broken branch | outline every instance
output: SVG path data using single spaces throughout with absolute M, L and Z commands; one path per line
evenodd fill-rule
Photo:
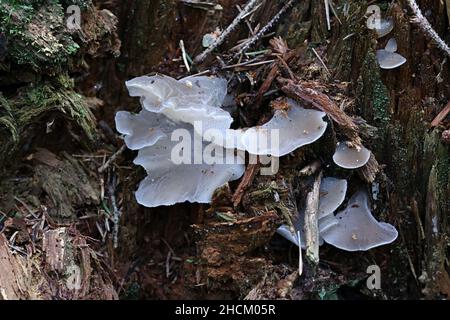
M 319 262 L 319 242 L 318 219 L 319 198 L 320 194 L 320 187 L 322 176 L 322 171 L 316 177 L 313 186 L 312 190 L 307 194 L 306 202 L 305 217 L 305 229 L 306 251 L 306 255 L 311 262 L 317 265 Z

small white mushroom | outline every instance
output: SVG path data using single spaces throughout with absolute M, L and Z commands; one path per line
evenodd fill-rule
M 396 52 L 397 50 L 397 43 L 395 38 L 390 38 L 387 43 L 385 47 L 385 50 L 389 52 Z
M 277 229 L 277 233 L 289 241 L 298 246 L 299 246 L 299 240 L 296 234 L 291 232 L 291 231 L 288 225 L 282 225 Z M 303 238 L 301 235 L 300 239 L 300 245 L 304 250 L 305 246 L 305 240 L 303 235 Z M 303 230 L 301 230 L 300 233 L 300 235 L 302 234 Z M 296 231 L 298 230 L 296 227 Z
M 397 43 L 395 38 L 391 38 L 384 49 L 377 50 L 376 54 L 377 60 L 379 64 L 382 69 L 393 69 L 398 67 L 402 65 L 407 61 L 404 57 L 397 53 L 396 54 L 397 48 Z
M 393 242 L 397 238 L 398 233 L 394 226 L 387 223 L 377 221 L 373 216 L 368 206 L 368 198 L 366 192 L 359 191 L 351 197 L 345 210 L 338 213 L 335 218 L 338 223 L 331 226 L 321 231 L 321 235 L 326 242 L 338 248 L 348 251 L 364 251 Z
M 370 157 L 371 152 L 363 146 L 356 147 L 352 148 L 348 147 L 347 142 L 341 142 L 337 144 L 336 150 L 333 156 L 333 161 L 339 166 L 346 169 L 354 169 L 359 168 L 365 165 L 368 161 Z
M 309 109 L 305 109 L 292 99 L 287 99 L 290 108 L 286 111 L 280 110 L 276 110 L 272 119 L 263 125 L 257 127 L 249 128 L 243 135 L 242 142 L 248 152 L 255 155 L 270 155 L 280 157 L 293 151 L 302 146 L 312 143 L 320 138 L 324 133 L 328 124 L 322 119 L 326 114 L 320 111 Z
M 402 65 L 408 60 L 399 54 L 394 52 L 390 52 L 384 49 L 381 49 L 376 51 L 377 60 L 380 66 L 380 68 L 389 70 L 390 69 L 394 69 Z

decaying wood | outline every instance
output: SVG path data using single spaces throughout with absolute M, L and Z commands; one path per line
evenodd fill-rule
M 231 259 L 230 254 L 236 254 L 241 255 L 254 249 L 266 243 L 274 233 L 276 229 L 276 223 L 278 216 L 275 211 L 268 211 L 264 215 L 250 218 L 241 219 L 234 222 L 212 222 L 205 225 L 194 225 L 194 228 L 200 237 L 199 246 L 202 258 L 211 263 L 215 263 L 217 259 L 225 261 Z M 218 256 L 206 254 L 205 250 L 209 252 L 212 247 L 224 253 Z
M 446 261 L 446 238 L 443 231 L 447 229 L 447 213 L 442 211 L 439 205 L 442 190 L 439 190 L 438 181 L 441 178 L 437 176 L 437 167 L 433 166 L 430 173 L 428 184 L 427 201 L 425 221 L 426 247 L 426 251 L 423 271 L 419 279 L 424 285 L 423 293 L 428 296 L 433 297 L 442 295 L 450 297 L 450 277 L 445 267 Z
M 117 158 L 118 157 L 126 150 L 126 146 L 124 143 L 124 145 L 110 157 L 98 170 L 99 173 L 103 173 Z
M 286 209 L 284 199 L 289 192 L 278 187 L 261 189 L 251 171 L 245 176 L 235 193 L 237 205 L 242 204 L 238 214 L 233 207 L 231 192 L 222 193 L 212 206 L 212 218 L 204 213 L 204 207 L 181 205 L 169 208 L 145 209 L 137 205 L 133 196 L 140 173 L 129 168 L 116 168 L 122 184 L 117 191 L 117 205 L 125 212 L 121 221 L 120 252 L 111 253 L 113 245 L 107 238 L 97 255 L 97 221 L 102 227 L 108 208 L 99 202 L 96 187 L 86 179 L 97 176 L 100 164 L 96 162 L 91 173 L 85 168 L 92 164 L 90 157 L 72 164 L 62 151 L 70 153 L 78 146 L 50 138 L 50 133 L 36 143 L 30 138 L 21 148 L 33 153 L 36 145 L 47 147 L 53 154 L 34 153 L 11 179 L 20 181 L 29 177 L 38 183 L 14 194 L 12 207 L 31 219 L 7 216 L 11 211 L 0 207 L 0 299 L 25 298 L 56 298 L 103 299 L 117 298 L 111 274 L 127 269 L 123 295 L 131 297 L 138 283 L 140 298 L 202 297 L 235 298 L 240 294 L 254 299 L 279 298 L 296 299 L 317 298 L 317 292 L 328 292 L 356 279 L 347 269 L 365 268 L 357 253 L 345 255 L 333 248 L 327 248 L 327 263 L 338 271 L 334 274 L 319 267 L 316 275 L 310 276 L 306 266 L 301 281 L 296 281 L 296 251 L 273 235 L 281 219 L 297 213 L 298 189 L 290 199 L 293 205 Z M 309 69 L 303 56 L 291 61 L 285 56 L 287 45 L 273 47 L 274 53 L 226 66 L 207 65 L 208 73 L 214 74 L 216 70 L 239 77 L 247 71 L 253 80 L 250 87 L 245 79 L 239 85 L 253 101 L 239 105 L 254 112 L 256 117 L 270 109 L 267 92 L 273 92 L 273 81 L 281 74 L 280 87 L 286 95 L 327 113 L 336 124 L 338 134 L 342 134 L 355 144 L 360 144 L 362 137 L 383 165 L 379 165 L 374 157 L 352 177 L 348 187 L 354 188 L 353 182 L 368 184 L 378 177 L 386 177 L 390 187 L 380 185 L 380 199 L 372 201 L 374 208 L 391 222 L 402 223 L 402 240 L 372 251 L 368 256 L 383 268 L 383 296 L 409 298 L 414 289 L 407 280 L 412 274 L 400 263 L 407 258 L 414 276 L 417 271 L 426 298 L 442 298 L 450 294 L 446 243 L 448 228 L 445 215 L 448 211 L 448 147 L 450 136 L 447 106 L 433 121 L 422 101 L 427 97 L 448 98 L 448 72 L 440 50 L 426 42 L 422 32 L 409 23 L 406 0 L 394 2 L 386 13 L 395 19 L 395 28 L 392 34 L 398 41 L 399 52 L 409 60 L 402 68 L 380 72 L 373 56 L 386 39 L 375 40 L 364 27 L 365 1 L 347 0 L 348 15 L 336 8 L 342 19 L 342 26 L 330 22 L 331 32 L 327 33 L 323 1 L 295 1 L 285 20 L 280 20 L 276 31 L 287 39 L 293 50 L 305 47 L 305 40 L 319 41 L 320 55 L 335 78 L 351 82 L 346 95 L 362 82 L 365 89 L 352 105 L 340 109 L 338 101 L 321 81 L 305 80 L 301 74 L 304 70 L 308 79 L 317 79 L 317 66 Z M 123 82 L 129 78 L 157 71 L 178 77 L 185 76 L 185 68 L 179 57 L 199 51 L 202 36 L 220 26 L 226 26 L 236 13 L 233 2 L 221 1 L 224 10 L 215 10 L 213 2 L 189 1 L 189 7 L 175 0 L 144 1 L 108 1 L 101 4 L 110 7 L 99 15 L 88 12 L 82 16 L 88 19 L 80 37 L 89 37 L 87 46 L 81 43 L 82 51 L 93 55 L 85 61 L 72 61 L 83 65 L 74 73 L 86 78 L 85 88 L 75 87 L 80 94 L 102 97 L 106 104 L 96 106 L 96 115 L 112 126 L 115 106 L 126 105 L 132 107 Z M 67 216 L 74 226 L 66 228 L 75 263 L 81 268 L 81 288 L 77 293 L 67 289 L 60 258 L 66 254 L 59 246 L 59 222 L 49 216 Z M 450 1 L 426 2 L 430 21 L 444 40 L 448 35 L 448 22 L 442 12 L 450 13 Z M 17 83 L 35 86 L 46 75 L 25 73 L 11 65 L 11 74 L 20 79 L 6 90 L 13 92 Z M 118 38 L 107 36 L 116 30 L 112 11 L 120 17 L 120 35 L 124 44 L 123 53 L 119 59 L 110 59 L 103 53 L 108 52 L 118 55 Z M 249 11 L 269 22 L 279 8 L 269 1 L 261 1 L 263 10 Z M 305 162 L 318 158 L 325 162 L 331 158 L 309 147 L 305 147 Z M 429 146 L 422 142 L 429 123 L 436 128 L 437 140 Z M 43 258 L 51 271 L 49 275 L 29 266 L 41 263 Z M 0 65 L 8 53 L 0 33 Z M 109 146 L 99 141 L 103 148 L 114 151 L 117 141 L 112 133 Z M 365 116 L 367 124 L 356 126 L 352 114 Z M 189 225 L 197 222 L 198 242 L 193 241 Z M 182 263 L 186 269 L 195 269 L 194 277 L 176 270 Z M 194 251 L 196 244 L 198 251 L 193 263 L 183 262 Z M 296 173 L 307 164 L 296 161 L 291 169 Z M 89 237 L 74 236 L 77 230 L 89 230 Z M 320 167 L 306 167 L 305 174 L 316 174 Z M 32 168 L 31 177 L 23 176 L 23 167 Z M 236 28 L 226 39 L 244 34 Z M 181 38 L 186 45 L 186 51 L 180 52 L 178 45 Z M 342 172 L 326 166 L 327 175 Z M 377 127 L 377 132 L 364 133 L 368 126 Z M 168 239 L 170 255 L 165 250 L 163 237 Z M 46 128 L 44 116 L 35 126 Z M 265 197 L 258 205 L 254 203 L 257 194 Z M 43 233 L 46 244 L 44 253 L 40 248 Z M 282 159 L 283 166 L 294 157 L 290 155 Z M 263 31 L 256 25 L 251 36 Z M 29 286 L 30 279 L 39 284 L 38 288 Z M 37 231 L 27 236 L 30 226 Z M 424 149 L 429 149 L 430 156 L 424 157 Z M 125 157 L 131 163 L 131 152 Z M 404 254 L 404 245 L 410 254 Z M 53 129 L 58 130 L 56 119 Z M 351 110 L 348 116 L 343 110 Z
M 250 218 L 238 219 L 228 222 L 220 222 L 212 221 L 204 225 L 193 225 L 198 240 L 197 244 L 198 256 L 202 259 L 202 264 L 198 266 L 203 279 L 201 282 L 208 282 L 210 286 L 217 287 L 217 283 L 228 283 L 229 286 L 239 290 L 249 290 L 248 286 L 253 286 L 262 278 L 268 265 L 266 260 L 251 254 L 254 250 L 268 242 L 275 232 L 278 219 L 278 214 L 274 211 L 269 211 L 262 215 Z M 221 290 L 228 290 L 225 286 Z
M 4 234 L 0 234 L 0 300 L 15 300 L 23 298 L 28 298 L 26 280 L 27 276 L 24 270 L 24 263 L 23 259 L 16 255 L 12 255 L 9 249 L 7 240 Z
M 280 18 L 292 5 L 294 1 L 295 0 L 287 0 L 285 4 L 283 6 L 273 18 L 259 31 L 244 43 L 243 43 L 242 47 L 239 46 L 239 50 L 235 55 L 235 57 L 237 57 L 244 53 L 254 44 L 264 36 L 268 31 L 269 30 L 274 27 L 274 26 Z
M 318 218 L 318 214 L 320 191 L 320 186 L 323 173 L 321 171 L 316 177 L 311 191 L 307 194 L 306 198 L 305 217 L 305 229 L 306 251 L 306 256 L 312 263 L 317 265 L 319 262 L 319 241 Z
M 256 95 L 254 103 L 254 109 L 258 108 L 261 104 L 263 97 L 263 96 L 270 88 L 273 82 L 278 75 L 279 71 L 277 64 L 278 63 L 274 63 L 274 64 L 263 83 L 260 87 Z
M 434 29 L 425 17 L 417 4 L 415 0 L 407 0 L 407 2 L 414 14 L 412 21 L 418 25 L 425 34 L 433 40 L 438 47 L 440 49 L 450 58 L 450 48 L 442 39 Z
M 378 173 L 380 172 L 381 168 L 373 154 L 371 154 L 369 159 L 367 163 L 362 167 L 358 169 L 358 172 L 361 178 L 368 183 L 372 183 L 375 179 Z
M 54 205 L 49 212 L 50 216 L 58 223 L 65 223 L 75 218 L 75 210 L 74 208 L 91 204 L 94 205 L 99 204 L 100 200 L 96 185 L 92 183 L 86 172 L 77 160 L 65 153 L 64 154 L 65 159 L 61 159 L 51 152 L 45 149 L 40 149 L 30 157 L 37 162 L 35 166 L 35 178 L 38 183 L 47 194 L 51 201 Z
M 54 271 L 61 273 L 64 271 L 67 266 L 67 260 L 70 253 L 70 245 L 67 232 L 67 229 L 64 227 L 53 230 L 49 230 L 44 233 L 43 238 L 43 250 L 45 253 L 45 259 L 49 270 Z
M 235 208 L 239 205 L 246 190 L 252 183 L 259 170 L 261 165 L 260 166 L 259 160 L 257 164 L 249 164 L 246 171 L 232 198 L 233 204 Z

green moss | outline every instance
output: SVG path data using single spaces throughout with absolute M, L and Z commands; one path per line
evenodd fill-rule
M 448 147 L 441 142 L 441 133 L 439 129 L 435 129 L 425 135 L 424 150 L 426 167 L 424 171 L 426 173 L 430 172 L 432 166 L 436 170 L 437 184 L 436 192 L 441 201 L 440 206 L 443 212 L 450 212 L 450 160 Z
M 65 13 L 66 1 L 49 0 L 31 1 L 3 0 L 0 4 L 0 32 L 4 33 L 8 41 L 7 58 L 14 63 L 31 67 L 35 71 L 39 72 L 46 71 L 52 73 L 60 72 L 64 69 L 70 58 L 78 51 L 79 47 L 75 41 L 66 26 Z M 74 1 L 83 8 L 91 2 L 85 1 Z
M 74 91 L 74 82 L 66 75 L 61 75 L 47 82 L 41 82 L 35 85 L 31 85 L 21 90 L 18 95 L 7 100 L 0 95 L 0 131 L 7 130 L 8 135 L 1 134 L 1 143 L 0 150 L 3 156 L 11 152 L 14 148 L 20 142 L 20 138 L 26 135 L 28 129 L 31 125 L 39 123 L 42 118 L 51 112 L 57 112 L 69 121 L 73 122 L 81 128 L 87 138 L 92 142 L 95 138 L 95 120 L 84 97 Z
M 364 108 L 372 114 L 367 114 L 367 119 L 370 119 L 371 124 L 377 126 L 380 130 L 385 130 L 387 125 L 390 121 L 391 117 L 388 110 L 390 102 L 388 91 L 381 79 L 379 68 L 374 51 L 373 50 L 369 50 L 366 55 L 363 64 L 361 72 L 363 84 L 363 88 L 365 103 L 372 108 Z
M 92 140 L 94 139 L 93 130 L 95 126 L 95 120 L 86 103 L 83 96 L 73 91 L 74 84 L 71 79 L 64 75 L 58 77 L 51 83 L 46 83 L 35 87 L 25 93 L 18 103 L 22 106 L 17 108 L 17 118 L 19 123 L 28 125 L 39 120 L 42 115 L 52 110 L 58 110 L 71 120 L 75 121 L 84 131 L 87 137 Z

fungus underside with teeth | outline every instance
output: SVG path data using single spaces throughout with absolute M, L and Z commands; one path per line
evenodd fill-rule
M 136 195 L 140 203 L 148 207 L 187 201 L 196 202 L 209 202 L 214 188 L 241 176 L 244 169 L 243 161 L 236 154 L 232 154 L 233 164 L 207 163 L 202 162 L 195 164 L 175 164 L 171 162 L 169 151 L 176 147 L 176 142 L 171 141 L 171 133 L 178 128 L 185 128 L 191 136 L 201 136 L 201 147 L 205 147 L 207 143 L 224 154 L 236 150 L 248 151 L 252 155 L 262 155 L 283 156 L 302 146 L 312 143 L 321 137 L 327 128 L 327 124 L 323 119 L 325 112 L 303 108 L 295 100 L 287 99 L 288 110 L 276 110 L 271 120 L 261 126 L 245 129 L 229 130 L 233 120 L 230 114 L 220 107 L 227 93 L 227 82 L 223 79 L 212 77 L 190 77 L 178 80 L 166 76 L 158 75 L 134 78 L 126 83 L 131 96 L 140 96 L 143 109 L 138 115 L 119 111 L 116 116 L 116 126 L 118 131 L 125 135 L 125 143 L 131 149 L 140 151 L 134 163 L 144 166 L 149 176 L 141 184 Z M 320 219 L 336 209 L 323 208 L 325 199 L 330 196 L 324 195 L 322 200 Z M 271 131 L 277 131 L 279 144 L 271 145 Z M 370 151 L 362 147 L 361 155 L 370 155 Z M 266 145 L 261 146 L 257 141 L 266 138 Z M 362 159 L 357 165 L 363 166 L 367 159 Z M 160 195 L 156 195 L 154 186 L 158 187 Z M 218 139 L 211 132 L 220 133 Z M 334 196 L 342 196 L 338 193 L 329 192 Z M 160 196 L 169 192 L 172 196 Z M 226 142 L 219 138 L 227 137 Z M 210 183 L 205 181 L 208 175 Z
M 365 165 L 369 161 L 371 153 L 368 149 L 363 146 L 353 147 L 349 147 L 347 142 L 341 142 L 336 145 L 336 150 L 333 156 L 333 161 L 339 166 L 346 169 L 354 169 L 359 168 Z
M 140 110 L 139 114 L 132 114 L 126 111 L 120 111 L 116 113 L 116 125 L 117 131 L 125 135 L 125 142 L 128 148 L 132 150 L 137 150 L 155 144 L 160 139 L 177 127 L 168 121 L 164 116 L 144 110 Z
M 230 129 L 223 126 L 214 128 L 217 135 L 204 133 L 214 125 L 203 128 L 203 136 L 205 140 L 212 141 L 227 148 L 234 148 L 248 152 L 253 155 L 270 155 L 280 157 L 285 155 L 305 145 L 313 143 L 323 135 L 327 127 L 327 123 L 322 119 L 326 114 L 323 112 L 311 109 L 306 109 L 302 107 L 295 101 L 291 99 L 287 99 L 289 110 L 276 110 L 273 117 L 263 125 L 246 129 Z M 218 137 L 212 140 L 213 135 Z M 199 133 L 201 130 L 195 130 Z
M 139 77 L 126 82 L 131 97 L 140 97 L 143 110 L 138 114 L 121 111 L 116 114 L 116 126 L 118 131 L 125 135 L 125 143 L 131 150 L 140 150 L 134 163 L 144 166 L 149 176 L 142 181 L 135 195 L 139 203 L 150 207 L 186 201 L 195 202 L 209 202 L 215 188 L 228 181 L 239 178 L 243 173 L 244 167 L 241 159 L 236 155 L 232 154 L 233 164 L 205 163 L 175 165 L 170 159 L 172 155 L 168 152 L 176 147 L 176 143 L 170 140 L 171 133 L 178 128 L 186 128 L 191 136 L 200 136 L 203 140 L 201 147 L 207 147 L 205 141 L 210 142 L 210 148 L 214 148 L 224 154 L 235 149 L 247 151 L 251 154 L 280 156 L 288 153 L 302 146 L 316 141 L 325 132 L 327 123 L 322 120 L 326 113 L 314 110 L 306 110 L 293 100 L 289 100 L 290 108 L 287 112 L 276 111 L 273 118 L 261 127 L 233 130 L 229 129 L 233 120 L 230 114 L 221 107 L 227 93 L 227 81 L 221 78 L 200 76 L 177 80 L 167 76 L 157 75 Z M 271 141 L 271 132 L 277 130 L 279 140 Z M 260 139 L 265 140 L 266 144 L 261 150 Z M 164 196 L 164 192 L 172 195 Z M 263 134 L 269 132 L 269 137 Z
M 227 90 L 226 81 L 218 78 L 198 77 L 183 79 L 178 81 L 169 77 L 157 75 L 152 77 L 140 77 L 126 82 L 131 96 L 140 96 L 143 109 L 140 113 L 135 115 L 125 111 L 121 111 L 116 114 L 116 127 L 119 132 L 125 135 L 125 143 L 131 150 L 139 150 L 139 154 L 134 163 L 142 166 L 146 169 L 148 176 L 141 182 L 136 194 L 137 202 L 148 207 L 153 207 L 187 201 L 205 203 L 210 202 L 214 190 L 229 181 L 239 178 L 244 173 L 244 165 L 242 160 L 236 155 L 228 153 L 221 147 L 213 145 L 211 149 L 215 149 L 226 158 L 228 164 L 222 164 L 225 160 L 215 164 L 207 163 L 202 158 L 200 162 L 193 162 L 194 150 L 190 152 L 188 164 L 175 164 L 172 160 L 172 152 L 179 142 L 170 140 L 175 129 L 183 129 L 187 131 L 187 137 L 192 139 L 196 137 L 193 125 L 194 121 L 199 120 L 208 125 L 213 124 L 227 126 L 231 125 L 232 119 L 229 113 L 219 108 Z M 201 150 L 197 150 L 202 155 L 205 144 L 200 144 Z M 189 141 L 189 146 L 195 146 L 194 141 Z
M 176 80 L 170 77 L 161 75 L 139 77 L 125 82 L 131 97 L 141 97 L 141 101 L 143 108 L 149 111 L 164 114 L 170 119 L 177 122 L 186 122 L 194 124 L 194 121 L 204 121 L 206 124 L 213 123 L 224 128 L 229 128 L 233 120 L 230 114 L 224 110 L 219 109 L 227 93 L 227 83 L 225 79 L 201 76 L 185 78 L 180 80 Z

